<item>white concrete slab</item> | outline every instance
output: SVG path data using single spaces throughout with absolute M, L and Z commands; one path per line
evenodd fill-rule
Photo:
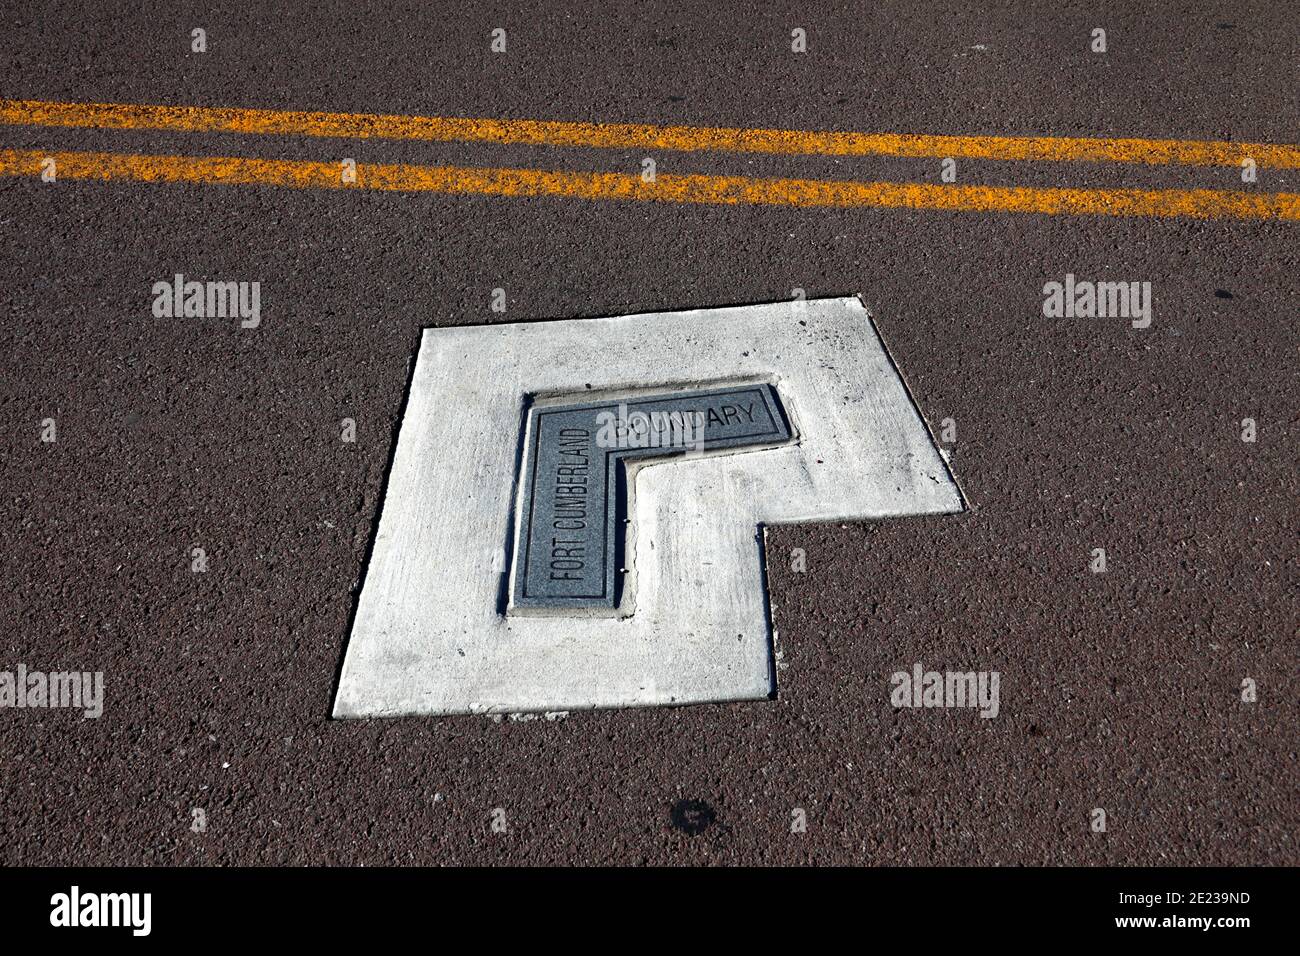
M 347 648 L 334 709 L 335 717 L 429 714 L 541 712 L 766 698 L 774 691 L 758 528 L 761 524 L 859 519 L 961 511 L 962 498 L 859 300 L 845 298 L 597 319 L 425 330 L 374 545 Z M 796 442 L 776 448 L 643 464 L 632 475 L 632 614 L 618 617 L 513 616 L 501 613 L 504 569 L 512 563 L 520 440 L 527 397 L 710 385 L 737 381 L 772 382 L 798 433 Z

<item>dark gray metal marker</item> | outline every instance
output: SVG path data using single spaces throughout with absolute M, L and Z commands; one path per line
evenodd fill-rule
M 528 441 L 523 460 L 523 486 L 512 604 L 517 607 L 614 609 L 617 605 L 624 544 L 623 529 L 626 505 L 625 460 L 673 456 L 687 453 L 782 443 L 790 439 L 790 430 L 773 386 L 762 384 L 707 390 L 676 392 L 586 404 L 533 406 L 528 413 Z

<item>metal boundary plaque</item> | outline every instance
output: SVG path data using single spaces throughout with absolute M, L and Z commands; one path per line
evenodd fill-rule
M 620 603 L 624 559 L 628 462 L 678 456 L 704 455 L 714 451 L 768 447 L 790 441 L 791 429 L 774 388 L 767 383 L 670 392 L 575 404 L 532 405 L 527 416 L 511 607 L 612 610 Z

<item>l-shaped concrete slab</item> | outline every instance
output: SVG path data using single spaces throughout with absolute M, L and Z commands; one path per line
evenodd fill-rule
M 599 319 L 427 329 L 423 335 L 376 537 L 345 656 L 334 707 L 335 717 L 573 710 L 767 698 L 775 691 L 763 569 L 761 526 L 772 523 L 873 519 L 963 510 L 961 496 L 859 299 L 840 298 Z M 530 405 L 580 393 L 612 397 L 747 383 L 773 384 L 797 436 L 794 442 L 767 449 L 658 460 L 628 468 L 628 567 L 620 616 L 520 615 L 504 607 L 519 516 L 522 434 Z

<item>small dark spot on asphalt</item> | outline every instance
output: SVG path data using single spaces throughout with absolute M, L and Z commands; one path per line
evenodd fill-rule
M 676 103 L 685 102 L 686 98 L 685 96 L 679 96 L 669 95 L 666 99 L 670 102 Z
M 1232 299 L 1235 297 L 1229 291 L 1222 289 L 1216 289 L 1214 294 L 1217 298 L 1226 299 Z
M 717 816 L 713 808 L 707 803 L 701 800 L 681 800 L 674 805 L 671 812 L 671 820 L 674 827 L 692 836 L 702 833 L 716 822 Z

